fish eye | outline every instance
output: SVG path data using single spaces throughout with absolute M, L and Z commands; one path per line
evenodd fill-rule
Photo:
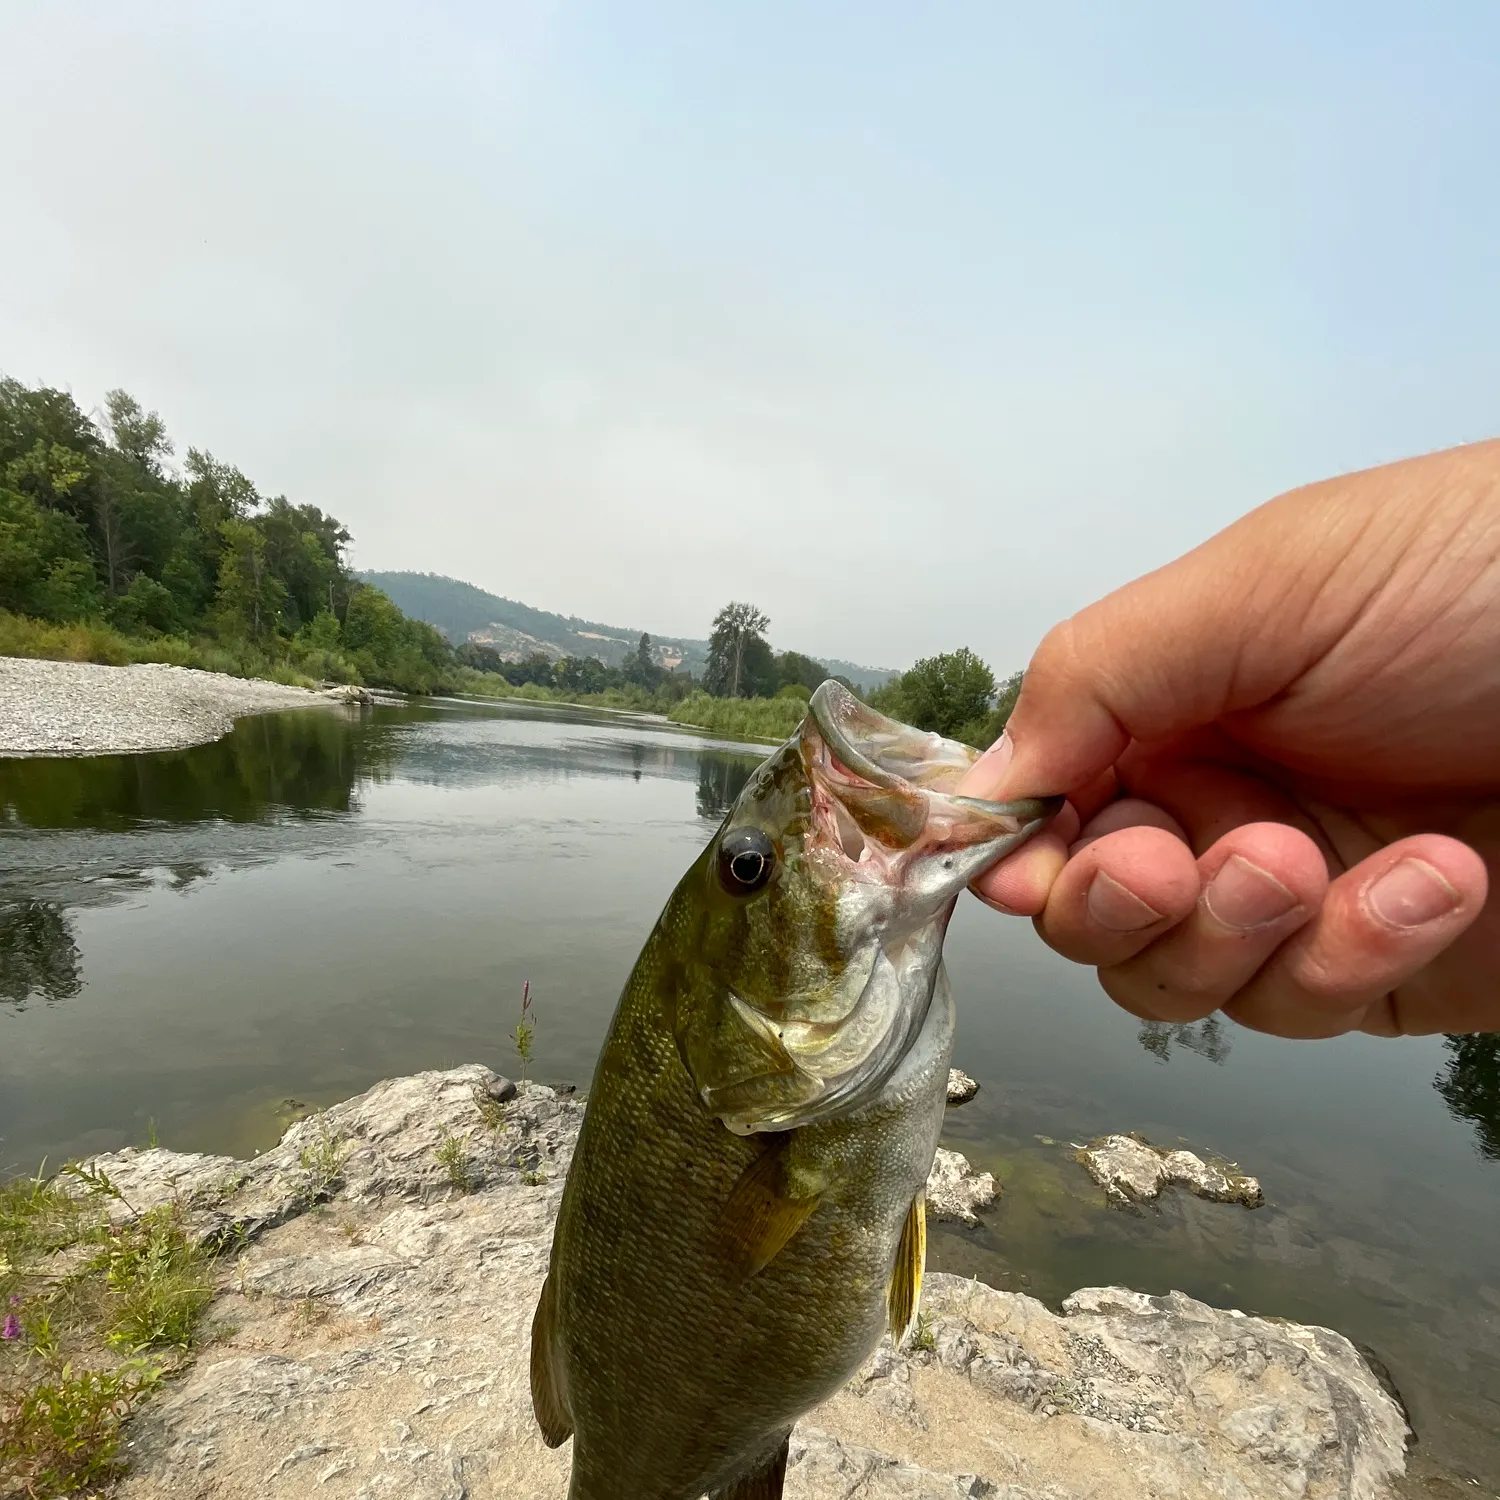
M 775 847 L 768 835 L 760 829 L 744 828 L 728 834 L 721 842 L 718 855 L 718 871 L 721 884 L 730 894 L 741 896 L 752 894 L 765 887 L 775 870 Z

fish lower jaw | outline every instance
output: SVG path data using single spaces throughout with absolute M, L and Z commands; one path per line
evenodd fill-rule
M 781 1100 L 774 1104 L 757 1104 L 725 1096 L 747 1089 L 746 1083 L 725 1088 L 706 1087 L 700 1090 L 700 1097 L 707 1111 L 714 1116 L 733 1134 L 744 1137 L 795 1128 L 823 1093 L 823 1089 L 811 1075 L 805 1075 L 807 1084 L 816 1086 L 809 1089 L 807 1098 L 791 1103 Z M 785 1085 L 785 1075 L 775 1075 L 777 1081 Z

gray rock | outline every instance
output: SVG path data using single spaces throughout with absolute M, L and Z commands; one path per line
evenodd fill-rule
M 508 1091 L 489 1069 L 473 1066 L 393 1080 L 291 1128 L 278 1147 L 249 1163 L 145 1150 L 95 1159 L 137 1208 L 175 1199 L 197 1231 L 240 1249 L 224 1257 L 213 1317 L 222 1331 L 131 1423 L 120 1500 L 380 1500 L 562 1500 L 569 1452 L 544 1448 L 529 1410 L 529 1322 L 545 1271 L 558 1196 L 582 1115 L 582 1102 L 530 1083 Z M 1176 1293 L 1159 1299 L 1117 1289 L 1080 1290 L 1056 1314 L 1035 1300 L 941 1274 L 928 1275 L 917 1330 L 900 1351 L 886 1342 L 854 1380 L 794 1433 L 786 1485 L 788 1500 L 1104 1500 L 1133 1493 L 1188 1500 L 1395 1500 L 1389 1482 L 1403 1471 L 1405 1427 L 1399 1408 L 1348 1342 L 1335 1333 L 1216 1310 Z M 460 1192 L 436 1152 L 458 1139 L 474 1191 Z
M 960 1069 L 950 1069 L 946 1092 L 946 1101 L 949 1106 L 956 1106 L 969 1101 L 977 1094 L 980 1086 L 976 1080 Z
M 328 704 L 324 697 L 297 687 L 154 663 L 119 667 L 85 663 L 0 657 L 0 755 L 64 756 L 173 749 L 212 741 L 229 732 L 237 716 Z
M 978 1224 L 977 1210 L 992 1205 L 1001 1191 L 989 1172 L 975 1173 L 963 1153 L 938 1148 L 926 1189 L 928 1209 L 934 1217 L 963 1223 L 971 1227 Z
M 1109 1206 L 1133 1210 L 1156 1199 L 1166 1187 L 1176 1184 L 1205 1199 L 1239 1204 L 1250 1209 L 1262 1206 L 1265 1199 L 1259 1180 L 1240 1172 L 1233 1164 L 1204 1159 L 1187 1150 L 1162 1150 L 1137 1135 L 1113 1134 L 1099 1138 L 1076 1150 L 1076 1158 L 1104 1190 Z

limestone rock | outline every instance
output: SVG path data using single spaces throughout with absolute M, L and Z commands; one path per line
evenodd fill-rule
M 976 1080 L 962 1070 L 950 1068 L 946 1092 L 946 1101 L 949 1106 L 956 1106 L 969 1101 L 977 1094 L 980 1086 Z
M 212 1318 L 224 1331 L 130 1423 L 120 1500 L 357 1500 L 563 1500 L 569 1449 L 546 1450 L 530 1413 L 529 1325 L 546 1266 L 560 1188 L 582 1116 L 582 1100 L 472 1066 L 393 1080 L 291 1128 L 280 1146 L 249 1163 L 145 1150 L 96 1159 L 137 1208 L 176 1198 L 198 1231 L 240 1250 L 224 1257 Z M 1110 1288 L 1078 1291 L 1057 1314 L 1033 1299 L 929 1273 L 917 1328 L 900 1351 L 885 1342 L 856 1378 L 794 1433 L 785 1488 L 788 1500 L 1109 1500 L 1125 1494 L 1195 1500 L 1395 1500 L 1390 1481 L 1403 1470 L 1405 1418 L 1351 1345 L 1336 1333 L 1218 1311 L 1179 1294 L 1156 1298 Z
M 1258 1179 L 1239 1172 L 1232 1164 L 1204 1159 L 1186 1150 L 1164 1151 L 1136 1135 L 1112 1134 L 1097 1139 L 1076 1150 L 1076 1158 L 1104 1190 L 1107 1203 L 1114 1207 L 1137 1211 L 1141 1204 L 1154 1201 L 1167 1186 L 1178 1184 L 1204 1199 L 1241 1204 L 1249 1209 L 1262 1206 L 1265 1197 Z
M 928 1210 L 935 1218 L 962 1222 L 971 1227 L 978 1224 L 977 1210 L 991 1205 L 999 1195 L 999 1187 L 989 1172 L 975 1173 L 963 1153 L 938 1148 L 926 1187 Z

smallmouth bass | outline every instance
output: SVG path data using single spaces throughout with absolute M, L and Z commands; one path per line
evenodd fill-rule
M 531 1377 L 534 1411 L 549 1447 L 573 1437 L 571 1500 L 779 1500 L 791 1426 L 845 1383 L 889 1328 L 900 1339 L 915 1313 L 925 1249 L 924 1188 L 941 1130 L 955 1016 L 940 958 L 947 924 L 961 889 L 1050 820 L 1061 798 L 994 804 L 953 794 L 976 751 L 884 718 L 830 680 L 817 689 L 801 728 L 756 771 L 712 841 L 672 893 L 626 984 L 598 1061 L 533 1324 Z

